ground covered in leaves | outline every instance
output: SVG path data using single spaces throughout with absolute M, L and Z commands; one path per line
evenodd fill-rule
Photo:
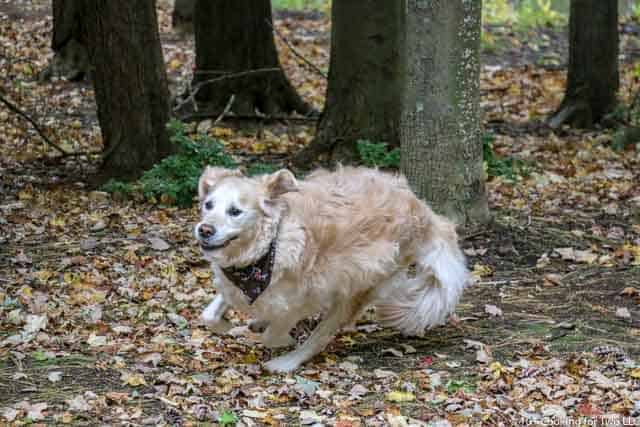
M 485 128 L 495 133 L 495 153 L 520 159 L 525 169 L 511 179 L 499 176 L 488 183 L 494 221 L 487 229 L 467 230 L 462 241 L 477 283 L 466 292 L 455 319 L 421 338 L 407 338 L 379 327 L 370 315 L 353 331 L 340 334 L 323 354 L 292 375 L 269 375 L 260 365 L 271 356 L 246 329 L 246 318 L 235 312 L 233 336 L 214 336 L 198 322 L 199 313 L 212 297 L 211 274 L 190 237 L 197 210 L 161 206 L 144 200 L 119 199 L 87 188 L 84 179 L 95 165 L 81 157 L 52 160 L 55 155 L 22 120 L 0 108 L 0 418 L 1 422 L 88 425 L 192 425 L 197 424 L 374 426 L 379 425 L 541 425 L 553 418 L 586 425 L 612 420 L 640 424 L 640 147 L 615 148 L 613 131 L 553 132 L 536 122 L 557 107 L 563 92 L 562 43 L 548 43 L 526 57 L 527 49 L 486 52 L 482 76 Z M 101 146 L 90 84 L 61 81 L 39 82 L 37 76 L 49 61 L 50 11 L 36 2 L 1 2 L 0 7 L 0 81 L 7 96 L 43 124 L 51 138 L 68 151 L 94 152 Z M 238 158 L 270 156 L 278 159 L 310 141 L 314 123 L 282 122 L 257 125 L 247 131 L 232 125 L 212 126 L 210 122 L 199 127 L 222 140 Z M 323 14 L 298 15 L 280 13 L 276 28 L 322 70 L 328 66 L 329 22 Z M 165 55 L 174 93 L 182 91 L 191 73 L 194 46 L 188 36 L 175 34 L 169 25 L 170 10 L 161 1 L 160 20 Z M 321 109 L 325 82 L 279 41 L 284 68 L 303 96 Z M 632 67 L 625 62 L 622 71 L 622 100 L 637 89 Z M 622 26 L 623 58 L 633 59 L 635 41 Z M 507 28 L 492 32 L 502 46 L 519 43 Z M 540 40 L 561 40 L 562 32 L 558 31 Z M 553 67 L 538 59 L 560 58 Z M 309 332 L 302 327 L 299 340 Z

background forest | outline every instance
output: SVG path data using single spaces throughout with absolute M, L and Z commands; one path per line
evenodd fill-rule
M 397 2 L 324 0 L 146 1 L 0 0 L 0 422 L 16 425 L 320 425 L 353 426 L 544 425 L 552 419 L 568 422 L 640 421 L 640 65 L 640 2 L 632 0 L 493 0 L 461 2 Z M 371 312 L 353 330 L 340 334 L 324 353 L 292 375 L 268 375 L 260 366 L 273 352 L 257 344 L 242 313 L 234 313 L 232 336 L 214 336 L 197 318 L 214 293 L 210 273 L 191 235 L 198 213 L 194 196 L 198 176 L 206 163 L 239 168 L 251 175 L 289 168 L 302 178 L 315 167 L 332 167 L 339 162 L 404 171 L 419 195 L 460 223 L 461 242 L 475 279 L 450 323 L 415 339 L 380 328 Z M 298 326 L 297 339 L 305 339 L 314 319 Z

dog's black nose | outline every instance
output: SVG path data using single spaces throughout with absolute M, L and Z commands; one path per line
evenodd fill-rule
M 200 224 L 198 228 L 198 233 L 200 237 L 204 238 L 208 238 L 214 235 L 216 231 L 215 227 L 211 225 L 205 224 Z

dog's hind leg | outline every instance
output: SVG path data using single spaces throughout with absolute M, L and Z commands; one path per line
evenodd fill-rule
M 222 294 L 218 294 L 210 304 L 205 309 L 202 313 L 201 318 L 206 325 L 217 334 L 225 334 L 233 325 L 228 320 L 224 319 L 224 315 L 231 307 L 225 300 Z
M 251 332 L 256 333 L 263 333 L 269 325 L 269 322 L 264 320 L 254 319 L 248 322 L 248 328 Z
M 268 322 L 265 330 L 262 334 L 260 340 L 266 347 L 271 348 L 289 347 L 296 343 L 295 339 L 289 334 L 297 322 L 296 316 L 286 315 L 278 319 Z
M 368 302 L 368 297 L 366 298 L 357 298 L 351 301 L 346 301 L 340 298 L 336 298 L 332 308 L 314 330 L 309 338 L 298 348 L 284 355 L 271 360 L 265 364 L 265 368 L 271 372 L 291 372 L 323 350 L 330 342 L 340 327 L 344 326 L 356 316 Z

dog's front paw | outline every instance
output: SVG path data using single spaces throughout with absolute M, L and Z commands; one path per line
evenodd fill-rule
M 291 372 L 295 370 L 301 365 L 302 361 L 296 356 L 290 353 L 283 356 L 278 357 L 269 361 L 264 365 L 266 370 L 272 373 L 287 373 Z

